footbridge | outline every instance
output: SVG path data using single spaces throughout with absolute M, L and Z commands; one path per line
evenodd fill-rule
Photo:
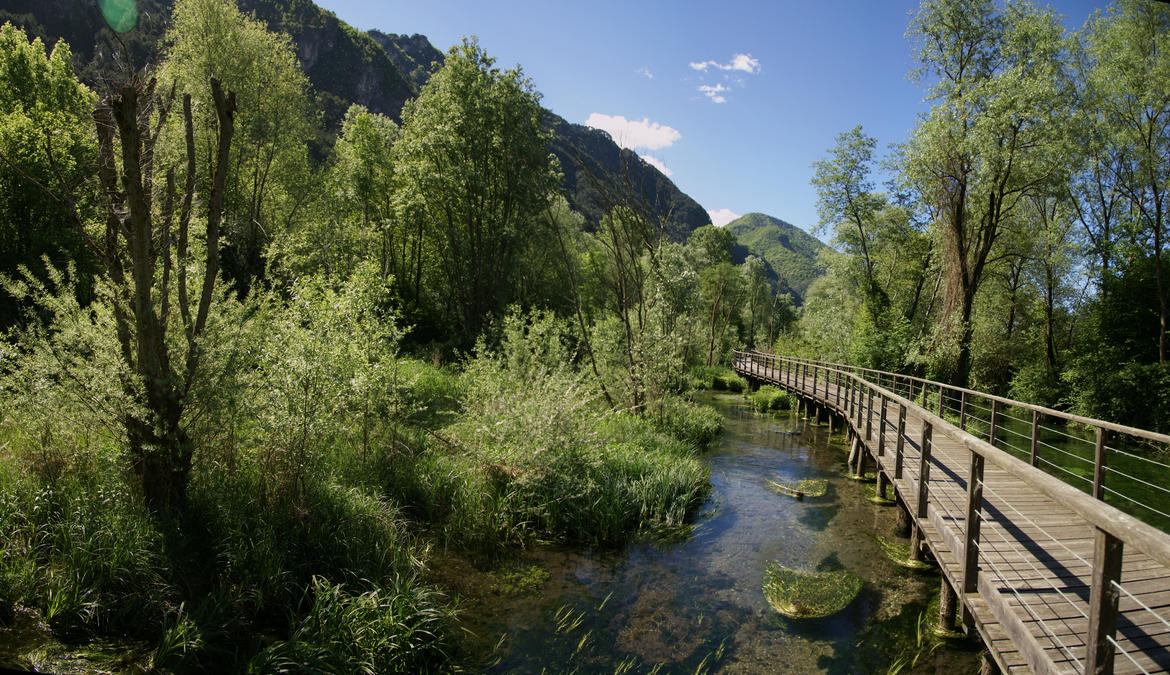
M 733 369 L 756 384 L 767 383 L 795 392 L 806 415 L 846 430 L 851 440 L 850 467 L 855 474 L 875 473 L 880 497 L 891 493 L 907 512 L 911 526 L 911 557 L 933 557 L 942 578 L 941 622 L 977 633 L 987 649 L 986 671 L 1048 673 L 1153 673 L 1170 671 L 1170 533 L 1170 436 L 1122 426 L 909 376 L 753 351 L 736 351 Z

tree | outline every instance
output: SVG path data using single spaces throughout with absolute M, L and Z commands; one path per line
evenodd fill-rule
M 297 62 L 295 49 L 287 35 L 268 32 L 262 23 L 245 17 L 231 0 L 182 0 L 176 3 L 165 41 L 167 57 L 163 67 L 164 81 L 205 101 L 212 100 L 208 82 L 214 76 L 225 90 L 237 92 L 240 111 L 225 188 L 225 272 L 243 292 L 264 272 L 264 252 L 276 233 L 286 228 L 311 197 L 307 142 L 317 127 L 308 98 L 308 81 Z M 208 106 L 195 109 L 198 118 L 196 146 L 205 162 L 211 162 L 218 145 L 214 132 L 215 111 Z M 182 155 L 181 134 L 176 126 L 172 154 Z
M 1107 165 L 1117 179 L 1110 185 L 1124 195 L 1136 218 L 1137 230 L 1132 240 L 1152 259 L 1160 317 L 1158 344 L 1158 363 L 1167 363 L 1167 331 L 1170 320 L 1170 282 L 1167 278 L 1162 258 L 1167 236 L 1167 220 L 1170 207 L 1170 95 L 1166 82 L 1170 80 L 1170 8 L 1158 3 L 1124 0 L 1108 16 L 1099 17 L 1088 25 L 1089 83 L 1092 99 L 1102 112 L 1100 119 L 1108 144 L 1120 151 L 1120 160 Z
M 218 271 L 219 234 L 236 101 L 213 77 L 210 90 L 217 121 L 215 161 L 208 167 L 210 188 L 203 237 L 202 281 L 195 300 L 187 278 L 189 267 L 199 268 L 191 253 L 190 226 L 194 210 L 198 167 L 191 97 L 185 93 L 181 99 L 187 163 L 180 197 L 173 166 L 162 170 L 156 163 L 156 148 L 175 96 L 159 94 L 156 79 L 137 75 L 102 98 L 93 113 L 97 142 L 97 186 L 104 213 L 104 232 L 92 233 L 78 202 L 77 187 L 69 183 L 59 168 L 53 134 L 47 135 L 43 145 L 56 179 L 56 191 L 78 233 L 101 261 L 112 290 L 114 325 L 125 375 L 120 384 L 127 396 L 136 403 L 122 418 L 132 467 L 139 478 L 145 502 L 152 508 L 169 509 L 183 506 L 194 449 L 188 437 L 183 416 L 193 384 L 200 374 L 203 337 L 213 302 Z M 180 339 L 171 338 L 171 327 L 182 329 Z M 170 310 L 177 304 L 179 318 Z
M 400 137 L 393 150 L 397 188 L 395 196 L 400 221 L 417 223 L 433 258 L 441 306 L 451 309 L 445 320 L 463 343 L 471 343 L 492 316 L 498 316 L 513 299 L 512 284 L 525 238 L 548 229 L 543 221 L 550 196 L 558 185 L 558 174 L 548 154 L 549 134 L 541 127 L 544 113 L 532 84 L 518 68 L 500 71 L 473 39 L 450 49 L 442 68 L 433 76 L 418 97 L 405 106 Z
M 873 193 L 873 183 L 868 179 L 876 139 L 865 134 L 859 125 L 836 136 L 836 145 L 830 150 L 831 158 L 813 163 L 815 172 L 811 182 L 817 190 L 820 227 L 838 227 L 836 239 L 848 252 L 860 256 L 864 266 L 865 290 L 869 309 L 875 318 L 885 304 L 884 293 L 875 277 L 875 262 L 871 255 L 871 229 L 876 214 L 886 200 Z
M 72 70 L 70 46 L 60 41 L 48 56 L 39 38 L 30 42 L 22 31 L 6 22 L 0 29 L 0 214 L 0 242 L 0 275 L 14 277 L 20 265 L 36 271 L 37 278 L 45 278 L 41 259 L 46 256 L 52 265 L 62 269 L 68 261 L 76 261 L 83 280 L 96 269 L 96 255 L 86 247 L 80 232 L 71 224 L 62 203 L 49 191 L 36 189 L 31 182 L 46 186 L 55 185 L 54 165 L 66 184 L 78 185 L 95 172 L 97 151 L 91 132 L 91 113 L 97 97 L 78 81 Z M 0 329 L 8 326 L 18 315 L 16 300 L 0 289 Z M 88 218 L 96 207 L 91 198 L 79 197 L 78 209 Z M 46 151 L 47 134 L 52 134 L 54 154 L 51 161 Z
M 937 102 L 915 131 L 907 155 L 907 171 L 916 177 L 909 182 L 924 188 L 923 199 L 939 204 L 938 226 L 945 267 L 946 325 L 956 330 L 956 359 L 950 375 L 953 384 L 966 385 L 971 370 L 972 318 L 975 301 L 1005 225 L 1025 195 L 1057 180 L 1067 165 L 1063 134 L 1069 115 L 1068 80 L 1062 66 L 1063 30 L 1053 14 L 1022 3 L 1010 3 L 1001 15 L 996 13 L 990 0 L 926 0 L 912 22 L 909 34 L 918 42 L 919 77 L 934 77 L 931 95 Z

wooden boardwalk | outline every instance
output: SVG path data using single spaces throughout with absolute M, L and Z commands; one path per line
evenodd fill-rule
M 1035 440 L 1032 463 L 1023 461 L 956 426 L 942 417 L 845 367 L 750 352 L 737 352 L 734 369 L 750 379 L 787 388 L 800 396 L 810 415 L 830 415 L 845 423 L 854 442 L 855 472 L 876 471 L 880 493 L 889 486 L 909 513 L 913 531 L 911 543 L 927 547 L 942 571 L 944 619 L 960 613 L 966 628 L 977 631 L 996 667 L 1005 672 L 1067 673 L 1153 673 L 1170 671 L 1170 536 L 1035 467 Z M 926 383 L 939 388 L 938 411 L 947 397 L 938 383 Z M 1102 457 L 1102 434 L 1098 433 L 1097 452 Z M 1104 475 L 1104 461 L 1099 461 L 1098 473 Z M 992 440 L 996 422 L 992 412 Z

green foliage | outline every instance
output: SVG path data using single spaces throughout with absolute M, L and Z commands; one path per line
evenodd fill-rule
M 763 590 L 765 598 L 777 613 L 790 618 L 823 618 L 841 611 L 855 599 L 864 583 L 860 578 L 846 570 L 807 572 L 786 568 L 775 561 L 769 561 L 765 568 Z
M 557 172 L 548 155 L 549 136 L 542 128 L 543 111 L 531 83 L 518 68 L 501 71 L 475 41 L 466 41 L 450 50 L 444 63 L 417 98 L 404 107 L 401 132 L 393 153 L 397 184 L 395 196 L 398 219 L 418 226 L 418 244 L 426 249 L 427 285 L 436 295 L 436 304 L 419 296 L 410 299 L 418 306 L 442 312 L 435 318 L 464 345 L 472 344 L 485 326 L 516 298 L 516 282 L 527 258 L 521 256 L 534 237 L 543 242 L 549 196 L 557 184 Z
M 752 407 L 761 412 L 794 410 L 797 406 L 797 400 L 794 394 L 771 385 L 763 385 L 756 390 L 745 395 Z
M 253 659 L 249 669 L 255 672 L 287 672 L 291 670 L 315 672 L 414 673 L 429 671 L 446 661 L 445 643 L 451 613 L 437 606 L 435 592 L 420 586 L 403 583 L 383 589 L 376 588 L 356 594 L 321 577 L 314 577 L 307 592 L 312 598 L 306 614 L 290 617 L 294 627 L 288 639 L 275 642 Z
M 238 114 L 225 197 L 225 234 L 228 241 L 223 258 L 224 273 L 243 291 L 264 272 L 263 252 L 278 232 L 282 231 L 307 200 L 310 181 L 306 140 L 314 134 L 317 121 L 309 106 L 308 81 L 297 61 L 295 47 L 287 35 L 269 32 L 264 23 L 243 16 L 233 0 L 183 0 L 176 3 L 166 38 L 166 59 L 162 67 L 164 80 L 192 96 L 196 113 L 196 145 L 209 165 L 214 152 L 215 112 L 211 102 L 210 78 L 218 78 L 225 91 L 235 92 Z M 184 150 L 180 115 L 174 115 L 170 131 L 170 156 L 177 156 Z
M 655 411 L 650 414 L 650 421 L 656 429 L 669 436 L 687 442 L 700 449 L 705 448 L 719 435 L 723 428 L 723 419 L 720 413 L 712 407 L 700 404 L 675 396 L 670 396 L 658 402 Z
M 0 29 L 0 215 L 0 275 L 15 276 L 20 265 L 30 268 L 38 279 L 47 279 L 43 258 L 61 269 L 71 262 L 88 275 L 97 267 L 93 252 L 85 246 L 82 235 L 61 206 L 46 190 L 59 191 L 57 174 L 70 185 L 79 184 L 96 171 L 96 144 L 90 132 L 91 114 L 97 97 L 74 77 L 69 46 L 61 41 L 48 54 L 40 39 L 29 40 L 21 30 L 6 22 Z M 0 328 L 8 328 L 19 318 L 22 305 L 6 291 L 0 291 Z M 92 196 L 87 195 L 79 206 L 87 217 L 94 212 Z M 87 277 L 77 290 L 87 297 L 92 291 Z M 51 138 L 52 161 L 48 151 Z

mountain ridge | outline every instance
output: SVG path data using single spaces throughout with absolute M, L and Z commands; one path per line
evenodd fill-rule
M 269 30 L 285 33 L 293 40 L 301 67 L 310 81 L 313 99 L 324 123 L 323 137 L 316 142 L 327 150 L 349 105 L 355 103 L 400 122 L 403 105 L 420 91 L 445 55 L 420 34 L 396 34 L 379 30 L 359 31 L 309 0 L 237 0 L 240 10 L 267 24 Z M 564 189 L 570 205 L 584 216 L 588 227 L 595 227 L 611 204 L 597 184 L 608 180 L 614 191 L 628 193 L 653 216 L 667 221 L 666 234 L 675 241 L 684 241 L 691 231 L 710 222 L 706 210 L 657 169 L 643 162 L 635 153 L 619 147 L 606 133 L 570 122 L 546 109 L 546 126 L 555 134 L 549 150 L 559 159 L 565 178 Z M 91 85 L 99 81 L 111 55 L 121 50 L 94 3 L 74 0 L 6 0 L 0 11 L 0 23 L 9 20 L 52 46 L 58 38 L 70 43 L 79 75 Z M 157 61 L 173 0 L 140 0 L 140 26 L 122 37 L 136 66 Z
M 724 226 L 736 236 L 738 244 L 733 252 L 737 262 L 742 262 L 750 254 L 763 258 L 775 273 L 779 292 L 791 292 L 796 305 L 802 304 L 809 285 L 826 272 L 817 260 L 820 251 L 829 247 L 806 231 L 781 219 L 754 211 L 739 217 Z

